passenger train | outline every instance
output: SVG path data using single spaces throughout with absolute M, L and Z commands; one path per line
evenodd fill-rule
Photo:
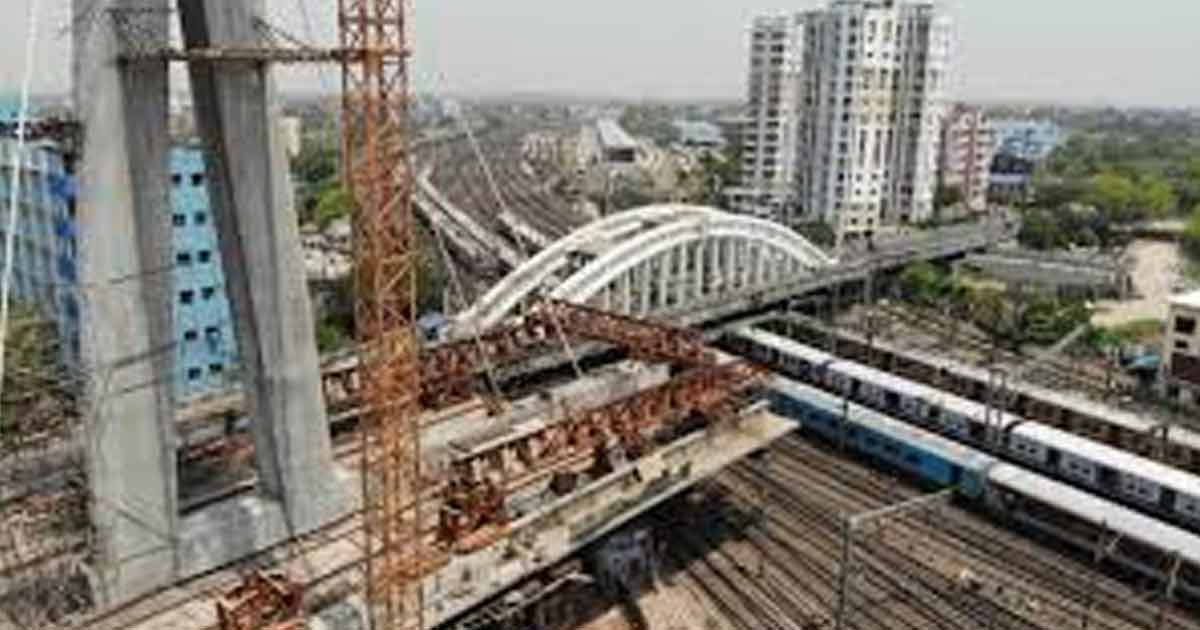
M 1098 537 L 1120 535 L 1107 560 L 1123 568 L 1157 581 L 1160 586 L 1169 582 L 1163 570 L 1179 557 L 1175 594 L 1192 606 L 1200 605 L 1200 536 L 1011 464 L 990 455 L 830 393 L 780 376 L 773 377 L 767 392 L 774 413 L 800 421 L 803 432 L 811 432 L 930 485 L 955 488 L 961 500 L 1084 551 L 1093 551 Z
M 723 339 L 726 349 L 774 368 L 778 372 L 818 386 L 854 401 L 1036 470 L 1070 484 L 1178 524 L 1190 530 L 1200 532 L 1200 476 L 973 401 L 851 361 L 845 360 L 766 331 L 745 326 Z

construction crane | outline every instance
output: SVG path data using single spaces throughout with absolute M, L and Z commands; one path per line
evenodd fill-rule
M 360 352 L 360 379 L 366 412 L 361 419 L 364 547 L 366 573 L 365 600 L 373 630 L 424 629 L 422 579 L 437 561 L 425 533 L 418 426 L 421 364 L 414 334 L 416 262 L 412 205 L 413 180 L 408 145 L 406 12 L 404 0 L 337 0 L 343 76 L 343 176 L 356 204 L 353 222 L 355 277 L 355 320 Z

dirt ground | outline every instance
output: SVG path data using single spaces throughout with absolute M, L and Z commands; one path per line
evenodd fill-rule
M 1139 240 L 1131 244 L 1129 252 L 1136 260 L 1133 275 L 1135 299 L 1124 301 L 1106 300 L 1098 303 L 1093 323 L 1100 326 L 1113 326 L 1137 320 L 1152 319 L 1166 319 L 1167 301 L 1180 277 L 1182 261 L 1178 246 L 1172 243 L 1149 240 Z

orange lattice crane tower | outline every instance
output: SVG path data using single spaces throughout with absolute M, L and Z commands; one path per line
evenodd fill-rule
M 338 0 L 340 39 L 343 56 L 343 173 L 354 199 L 355 317 L 361 356 L 360 376 L 365 409 L 361 420 L 366 582 L 366 601 L 373 630 L 424 629 L 421 577 L 428 572 L 432 547 L 426 545 L 422 498 L 418 426 L 420 382 L 419 357 L 413 328 L 416 314 L 414 300 L 417 258 L 412 209 L 413 174 L 408 147 L 408 93 L 406 17 L 404 0 Z

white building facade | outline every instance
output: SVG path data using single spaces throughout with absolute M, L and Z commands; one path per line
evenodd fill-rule
M 942 187 L 956 187 L 962 194 L 962 202 L 969 211 L 979 212 L 986 211 L 991 166 L 996 147 L 996 136 L 989 119 L 979 107 L 958 104 L 950 108 L 944 123 L 942 132 L 940 169 Z
M 1200 406 L 1200 291 L 1197 291 L 1172 297 L 1169 303 L 1169 307 L 1163 353 L 1163 376 L 1167 397 L 1193 407 Z
M 750 38 L 746 117 L 741 135 L 741 187 L 726 190 L 726 198 L 732 210 L 784 222 L 788 219 L 787 208 L 793 204 L 797 153 L 799 114 L 797 97 L 802 73 L 803 20 L 799 14 L 757 17 L 751 25 Z
M 783 221 L 790 224 L 822 221 L 848 234 L 872 233 L 884 226 L 929 220 L 936 188 L 940 138 L 951 59 L 951 25 L 949 17 L 930 3 L 899 3 L 892 0 L 835 0 L 826 8 L 777 19 L 776 32 L 783 30 L 784 72 L 779 72 L 779 100 L 756 98 L 776 94 L 764 89 L 754 70 L 757 51 L 752 43 L 750 84 L 750 126 L 746 131 L 743 171 L 747 188 L 761 187 L 773 182 L 786 182 L 793 194 Z M 772 127 L 764 125 L 773 109 L 795 122 L 791 138 L 778 140 L 779 166 L 774 180 L 766 178 Z M 752 42 L 766 29 L 756 20 Z M 776 75 L 760 71 L 768 83 Z

